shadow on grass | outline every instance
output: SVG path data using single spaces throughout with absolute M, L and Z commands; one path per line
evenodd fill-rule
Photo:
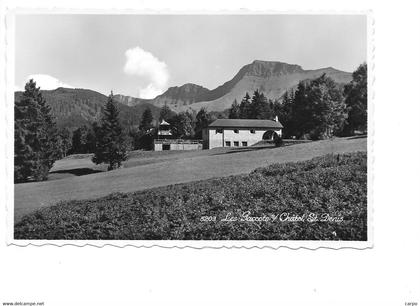
M 96 170 L 89 168 L 76 168 L 74 169 L 70 169 L 53 171 L 48 173 L 48 179 L 44 180 L 37 181 L 31 178 L 26 181 L 22 182 L 16 182 L 15 185 L 18 184 L 24 184 L 33 183 L 44 182 L 48 181 L 57 180 L 73 176 L 82 176 L 97 173 L 104 172 L 100 170 Z
M 211 155 L 220 155 L 237 153 L 253 151 L 261 150 L 266 149 L 272 149 L 277 148 L 274 146 L 263 146 L 259 147 L 250 147 L 242 148 L 227 150 L 227 151 L 214 154 Z
M 347 138 L 347 140 L 359 139 L 363 138 L 367 138 L 367 134 L 362 134 L 364 135 L 359 135 Z
M 77 176 L 82 176 L 97 173 L 102 172 L 104 172 L 100 170 L 96 170 L 89 168 L 77 168 L 73 169 L 59 170 L 50 172 L 50 174 L 69 174 Z

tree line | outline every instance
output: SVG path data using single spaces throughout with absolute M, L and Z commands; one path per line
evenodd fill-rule
M 165 104 L 161 109 L 159 118 L 154 118 L 150 108 L 145 108 L 139 126 L 131 126 L 127 129 L 123 129 L 119 116 L 119 112 L 111 92 L 103 109 L 100 120 L 73 130 L 66 128 L 58 130 L 50 109 L 35 82 L 31 79 L 26 85 L 22 98 L 15 101 L 15 149 L 14 164 L 15 182 L 22 182 L 30 180 L 38 181 L 47 179 L 48 173 L 55 161 L 69 154 L 93 153 L 92 161 L 97 164 L 107 163 L 109 171 L 118 168 L 127 157 L 127 152 L 134 149 L 151 150 L 157 134 L 157 126 L 163 119 L 171 125 L 171 131 L 174 137 L 186 139 L 201 139 L 202 131 L 212 122 L 218 118 L 245 119 L 273 119 L 276 115 L 284 127 L 283 136 L 310 139 L 321 139 L 333 136 L 353 135 L 356 131 L 367 132 L 367 64 L 361 64 L 353 74 L 351 82 L 342 87 L 325 75 L 312 80 L 300 81 L 296 89 L 287 91 L 281 98 L 275 100 L 267 99 L 263 92 L 256 90 L 251 97 L 247 92 L 239 104 L 235 99 L 230 109 L 223 113 L 209 112 L 203 108 L 196 113 L 186 112 L 175 114 Z
M 14 179 L 16 183 L 28 181 L 38 181 L 47 180 L 49 172 L 55 161 L 71 154 L 78 154 L 93 153 L 92 161 L 97 164 L 103 163 L 108 164 L 108 170 L 112 170 L 120 167 L 123 161 L 127 159 L 127 152 L 134 149 L 150 150 L 153 146 L 153 140 L 156 136 L 158 123 L 164 120 L 170 123 L 173 136 L 179 138 L 201 138 L 201 130 L 209 124 L 216 116 L 208 114 L 203 108 L 196 116 L 188 112 L 184 112 L 174 115 L 166 104 L 162 107 L 158 121 L 154 119 L 150 108 L 145 109 L 138 127 L 131 127 L 124 129 L 120 121 L 119 114 L 112 92 L 109 96 L 106 103 L 101 112 L 101 119 L 89 125 L 85 124 L 74 130 L 66 128 L 58 129 L 49 107 L 39 88 L 34 81 L 30 80 L 25 86 L 25 90 L 21 98 L 15 101 L 15 144 L 14 167 Z
M 287 91 L 282 98 L 273 101 L 266 98 L 262 92 L 255 91 L 251 99 L 248 92 L 239 104 L 235 99 L 229 111 L 229 118 L 238 119 L 273 119 L 276 115 L 283 126 L 283 137 L 288 138 L 293 137 L 303 139 L 310 139 L 315 140 L 328 138 L 334 136 L 346 136 L 353 135 L 357 132 L 363 133 L 367 132 L 367 66 L 364 62 L 353 72 L 351 81 L 343 87 L 324 74 L 315 79 L 300 81 L 296 89 Z
M 103 110 L 101 120 L 95 123 L 89 128 L 83 126 L 72 133 L 67 129 L 59 130 L 51 113 L 52 112 L 35 81 L 31 80 L 26 84 L 22 98 L 15 101 L 15 138 L 14 145 L 15 149 L 14 156 L 14 179 L 16 183 L 28 181 L 38 181 L 47 180 L 49 172 L 55 161 L 65 156 L 69 153 L 82 153 L 93 152 L 92 161 L 97 164 L 108 163 L 111 170 L 121 166 L 121 162 L 127 158 L 127 143 L 118 116 L 118 110 L 114 103 L 112 92 Z

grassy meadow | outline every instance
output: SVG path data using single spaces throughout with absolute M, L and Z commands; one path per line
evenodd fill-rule
M 59 204 L 37 210 L 22 217 L 15 227 L 15 239 L 63 239 L 84 240 L 88 239 L 149 240 L 169 239 L 186 240 L 367 240 L 367 152 L 342 154 L 330 154 L 304 161 L 277 163 L 260 167 L 249 173 L 152 188 L 140 191 L 124 193 L 119 192 L 95 199 L 63 201 Z M 305 216 L 305 222 L 275 219 L 279 214 L 289 214 L 288 216 Z M 310 223 L 307 218 L 312 214 L 326 219 L 313 219 Z M 250 218 L 242 217 L 248 211 Z M 268 221 L 261 216 L 273 219 Z M 234 216 L 238 220 L 233 222 Z
M 259 167 L 264 167 L 274 163 L 282 163 L 302 161 L 328 154 L 339 154 L 367 150 L 366 138 L 336 138 L 336 139 L 297 144 L 281 147 L 251 147 L 240 149 L 233 148 L 229 149 L 221 148 L 209 150 L 148 152 L 142 151 L 131 152 L 129 160 L 123 163 L 123 168 L 107 172 L 91 163 L 91 155 L 81 155 L 73 156 L 57 161 L 51 170 L 50 176 L 60 175 L 61 179 L 55 179 L 46 181 L 15 184 L 14 221 L 19 222 L 22 217 L 41 208 L 48 207 L 63 201 L 96 199 L 117 192 L 128 193 L 157 187 L 240 174 L 247 174 Z

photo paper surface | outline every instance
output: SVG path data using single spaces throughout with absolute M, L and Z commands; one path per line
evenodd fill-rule
M 372 247 L 371 189 L 372 175 L 372 62 L 372 20 L 367 12 L 347 14 L 265 14 L 261 13 L 209 14 L 15 14 L 8 19 L 9 53 L 15 60 L 7 67 L 13 70 L 11 85 L 13 112 L 9 122 L 14 136 L 8 143 L 14 148 L 12 197 L 9 197 L 9 242 L 18 245 L 53 244 L 184 247 L 219 247 L 363 248 Z M 43 36 L 27 35 L 33 31 Z

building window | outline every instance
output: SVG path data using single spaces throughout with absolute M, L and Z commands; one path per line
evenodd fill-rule
M 247 147 L 247 142 L 245 140 L 243 143 L 242 141 L 242 146 Z
M 234 141 L 234 146 L 237 147 L 239 146 L 239 141 Z
M 238 129 L 234 129 L 234 133 L 239 133 L 239 130 Z
M 250 132 L 250 133 L 255 134 L 255 129 L 251 129 Z
M 223 129 L 216 129 L 215 132 L 216 134 L 221 133 L 223 133 Z
M 231 146 L 231 142 L 230 141 L 226 141 L 226 147 L 230 147 Z

